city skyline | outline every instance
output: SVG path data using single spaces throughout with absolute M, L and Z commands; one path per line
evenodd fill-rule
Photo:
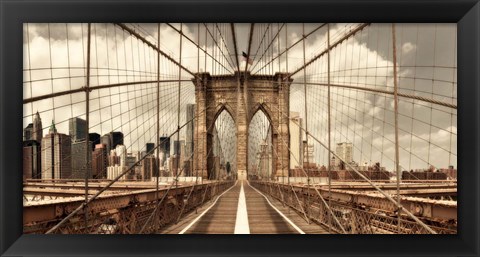
M 72 153 L 79 152 L 81 157 L 84 157 L 83 151 L 85 144 L 85 140 L 86 136 L 84 129 L 78 128 L 86 125 L 84 120 L 75 116 L 74 118 L 69 119 L 69 124 L 68 135 L 71 139 Z M 304 155 L 305 149 L 304 145 L 306 141 L 305 140 L 305 133 L 301 129 L 301 124 L 300 127 L 298 121 L 302 122 L 302 117 L 300 117 L 298 112 L 290 112 L 291 116 L 290 129 L 295 128 L 294 131 L 298 134 L 300 131 L 300 136 L 302 140 L 292 146 L 291 145 L 291 150 L 296 149 L 302 149 L 300 152 L 301 160 L 306 163 L 306 158 Z M 347 155 L 341 152 L 338 152 L 338 145 L 343 144 L 350 144 L 350 148 L 349 152 L 353 150 L 353 144 L 350 142 L 332 142 L 332 145 L 337 145 L 336 154 L 340 156 L 349 163 L 353 161 L 357 165 L 366 163 L 370 166 L 378 162 L 382 165 L 382 163 L 377 160 L 362 160 L 353 158 L 353 151 Z M 79 164 L 75 164 L 72 161 L 72 175 L 69 175 L 69 178 L 84 178 L 84 171 L 76 171 L 76 169 L 84 169 L 86 166 L 86 159 L 76 162 Z M 31 133 L 30 131 L 36 131 L 30 127 L 31 124 L 35 124 L 35 121 L 39 121 L 40 124 L 42 124 L 40 114 L 37 112 L 34 117 L 34 121 L 25 128 L 24 129 L 24 134 Z M 296 160 L 300 160 L 298 156 L 292 153 L 289 155 L 293 156 L 290 161 L 290 169 L 294 169 L 300 166 Z M 127 153 L 132 154 L 137 153 L 146 152 L 148 145 L 151 144 L 156 145 L 152 142 L 147 142 L 145 145 L 145 150 L 141 151 L 141 150 L 132 149 Z M 175 155 L 177 140 L 170 140 L 173 155 Z M 409 170 L 428 170 L 432 165 L 427 165 L 429 166 L 414 167 Z M 184 138 L 180 138 L 179 142 L 183 142 L 182 145 L 182 149 L 187 149 L 187 137 Z M 328 166 L 328 163 L 317 163 L 314 158 L 309 161 L 319 166 Z M 97 144 L 93 144 L 93 141 L 89 141 L 90 147 L 92 150 L 92 154 L 96 148 Z M 437 169 L 447 169 L 455 166 L 450 164 L 444 167 L 439 167 L 433 166 Z M 252 151 L 251 156 L 257 156 L 262 150 Z M 339 167 L 341 161 L 337 159 L 335 161 L 335 165 L 331 167 Z M 315 153 L 314 148 L 312 143 L 311 148 L 312 148 L 310 158 L 312 158 Z M 190 111 L 185 111 L 186 117 L 188 117 Z M 91 160 L 90 169 L 93 164 L 93 160 L 91 156 L 90 157 Z M 259 143 L 258 147 L 255 147 L 251 149 L 258 149 L 262 143 Z M 257 158 L 252 158 L 253 162 L 257 163 Z M 54 123 L 52 119 L 52 125 L 49 125 L 49 131 Z M 80 136 L 75 133 L 71 133 L 75 131 L 79 132 Z M 193 123 L 189 123 L 192 125 L 191 129 L 193 130 Z M 94 132 L 88 134 L 99 134 Z M 336 159 L 335 158 L 332 154 L 332 159 Z M 195 106 L 193 103 L 189 106 Z M 49 133 L 44 135 L 50 135 L 50 130 Z M 182 154 L 182 158 L 186 158 Z M 101 143 L 101 145 L 105 145 L 108 148 L 105 144 Z M 74 176 L 74 173 L 79 174 Z M 193 148 L 193 142 L 191 142 L 192 146 Z M 56 127 L 54 131 L 57 131 Z M 189 132 L 187 132 L 186 135 L 187 136 Z M 34 134 L 32 133 L 32 139 Z M 39 135 L 43 138 L 43 135 Z M 75 151 L 75 147 L 78 148 Z M 155 154 L 155 150 L 154 152 L 151 154 Z M 184 153 L 188 155 L 188 152 Z M 233 164 L 236 161 L 232 161 Z M 46 150 L 41 150 L 42 152 Z M 81 125 L 79 125 L 79 121 Z M 113 133 L 113 131 L 109 133 Z M 37 133 L 37 137 L 39 136 Z

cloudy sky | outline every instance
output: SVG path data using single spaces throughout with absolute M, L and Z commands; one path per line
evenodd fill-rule
M 379 161 L 390 170 L 394 168 L 394 128 L 393 95 L 361 90 L 363 88 L 393 92 L 394 83 L 393 70 L 394 59 L 391 24 L 371 24 L 332 49 L 330 53 L 330 83 L 338 86 L 331 86 L 331 145 L 342 142 L 352 142 L 354 146 L 354 160 L 359 163 Z M 125 143 L 131 151 L 145 149 L 145 142 L 154 142 L 156 135 L 157 83 L 140 83 L 157 79 L 157 52 L 113 24 L 92 24 L 90 86 L 137 82 L 136 84 L 93 90 L 90 94 L 90 132 L 104 134 L 113 130 L 125 132 Z M 456 24 L 396 24 L 396 53 L 399 93 L 429 99 L 456 106 L 457 102 L 456 57 Z M 24 24 L 24 99 L 80 88 L 86 85 L 88 24 Z M 457 164 L 457 114 L 454 108 L 405 97 L 399 97 L 399 127 L 400 163 L 403 169 L 425 168 L 431 165 L 441 168 Z M 160 24 L 160 42 L 158 42 L 158 24 L 127 24 L 153 44 L 193 72 L 206 71 L 216 75 L 229 74 L 236 68 L 230 24 Z M 302 38 L 303 34 L 310 34 L 305 41 L 305 57 L 307 61 L 327 48 L 327 27 L 320 24 L 275 24 L 255 24 L 252 40 L 250 72 L 258 74 L 271 74 L 277 72 L 293 72 L 303 64 L 304 49 L 301 41 L 270 63 L 271 59 Z M 305 94 L 307 98 L 308 131 L 323 143 L 328 144 L 327 87 L 322 85 L 328 83 L 328 57 L 324 54 L 304 70 L 294 74 L 290 95 L 290 109 L 305 117 Z M 68 133 L 68 118 L 77 116 L 85 117 L 85 92 L 80 92 L 24 104 L 24 127 L 32 122 L 32 113 L 40 111 L 46 134 L 52 119 L 61 133 Z M 179 82 L 162 82 L 160 92 L 160 134 L 169 134 L 185 122 L 186 104 L 194 103 L 194 88 L 191 82 L 185 81 L 180 84 L 180 121 L 177 120 Z M 160 63 L 160 80 L 179 80 L 178 66 L 161 56 Z M 361 24 L 330 24 L 330 41 L 332 45 Z M 247 52 L 250 24 L 235 24 L 238 52 Z M 314 142 L 316 163 L 327 164 L 327 150 L 310 137 L 308 142 Z M 188 40 L 182 38 L 182 51 L 180 60 L 180 31 L 207 51 L 207 56 Z M 182 70 L 181 79 L 189 80 L 193 76 Z M 246 63 L 239 55 L 241 70 Z M 303 81 L 318 84 L 304 86 Z M 356 87 L 361 89 L 349 89 L 342 86 Z

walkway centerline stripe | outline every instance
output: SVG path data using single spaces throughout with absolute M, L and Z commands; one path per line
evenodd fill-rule
M 234 234 L 250 234 L 250 233 L 247 208 L 246 201 L 245 192 L 244 194 L 243 179 L 241 183 L 241 188 L 239 196 L 236 219 L 235 228 Z
M 305 234 L 306 233 L 297 226 L 287 217 L 279 210 L 275 207 L 265 195 L 255 188 L 256 187 L 251 186 L 249 182 L 247 182 L 250 187 L 254 189 L 254 190 L 265 198 L 271 207 L 281 215 L 289 224 L 301 234 Z
M 198 221 L 202 217 L 217 203 L 218 199 L 234 187 L 236 186 L 237 182 L 237 180 L 234 185 L 228 189 L 216 198 L 215 202 L 205 210 L 195 219 L 187 226 L 181 231 L 177 234 L 183 234 Z

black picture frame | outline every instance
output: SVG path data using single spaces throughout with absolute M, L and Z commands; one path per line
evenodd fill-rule
M 0 73 L 0 243 L 0 256 L 208 256 L 397 256 L 479 256 L 479 202 L 480 170 L 479 164 L 480 74 L 480 3 L 476 0 L 431 0 L 427 1 L 409 0 L 372 1 L 364 0 L 331 0 L 315 1 L 295 0 L 231 1 L 224 0 L 104 1 L 79 0 L 59 1 L 54 0 L 24 1 L 0 0 L 0 54 L 1 58 Z M 23 65 L 22 22 L 174 22 L 403 22 L 458 22 L 458 165 L 459 171 L 458 206 L 458 235 L 320 235 L 296 236 L 280 235 L 250 236 L 192 235 L 174 236 L 160 235 L 22 235 L 22 177 L 21 173 L 22 109 L 22 71 Z

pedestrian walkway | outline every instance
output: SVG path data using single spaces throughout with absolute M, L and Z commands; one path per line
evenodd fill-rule
M 210 203 L 196 211 L 198 213 L 192 213 L 188 215 L 177 224 L 162 231 L 160 233 L 189 234 L 305 234 L 305 227 L 309 232 L 318 233 L 325 233 L 325 230 L 316 224 L 309 224 L 301 218 L 298 214 L 291 212 L 280 204 L 272 199 L 267 198 L 265 195 L 250 185 L 247 180 L 241 180 Z

